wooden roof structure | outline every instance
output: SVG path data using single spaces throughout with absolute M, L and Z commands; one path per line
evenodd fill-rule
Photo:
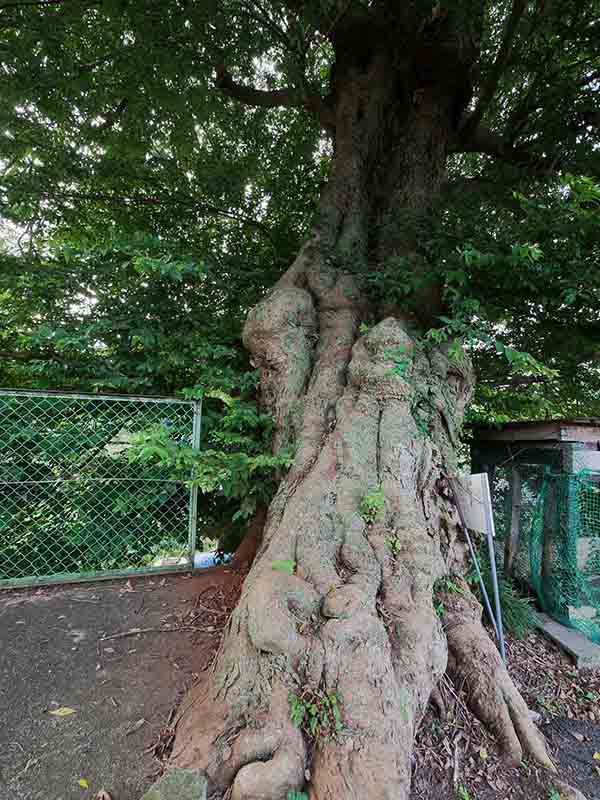
M 540 441 L 557 442 L 573 442 L 588 443 L 600 442 L 600 418 L 573 418 L 543 421 L 520 421 L 508 422 L 493 426 L 478 423 L 469 426 L 473 432 L 474 439 L 481 441 L 516 442 L 536 442 Z
M 597 454 L 600 449 L 600 418 L 576 418 L 534 421 L 520 421 L 508 422 L 493 426 L 479 423 L 469 426 L 472 433 L 471 452 L 474 471 L 493 471 L 497 465 L 546 464 L 562 471 L 570 473 L 587 467 L 596 469 L 600 458 Z
M 521 518 L 522 488 L 522 474 L 525 469 L 531 474 L 530 467 L 534 468 L 535 482 L 540 482 L 547 469 L 556 474 L 576 474 L 583 470 L 590 470 L 600 473 L 600 419 L 590 417 L 536 421 L 513 421 L 494 426 L 476 424 L 469 426 L 472 432 L 471 457 L 473 473 L 487 472 L 491 488 L 498 470 L 502 468 L 508 473 L 510 506 L 508 521 L 508 532 L 504 545 L 504 568 L 508 576 L 512 574 L 519 546 Z M 568 519 L 565 525 L 571 525 Z

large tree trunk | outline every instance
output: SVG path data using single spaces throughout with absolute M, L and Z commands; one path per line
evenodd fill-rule
M 230 622 L 212 674 L 190 692 L 180 711 L 173 763 L 206 770 L 214 798 L 285 800 L 287 790 L 305 788 L 313 800 L 408 798 L 410 790 L 412 741 L 433 690 L 447 670 L 467 688 L 473 710 L 497 735 L 508 756 L 517 764 L 524 752 L 551 768 L 544 745 L 481 622 L 481 609 L 468 590 L 442 598 L 446 610 L 441 620 L 434 609 L 434 592 L 443 593 L 443 576 L 463 574 L 468 567 L 454 509 L 445 490 L 447 476 L 455 474 L 455 447 L 474 376 L 467 358 L 450 360 L 445 349 L 417 346 L 415 329 L 426 327 L 440 310 L 438 289 L 421 288 L 414 310 L 370 306 L 361 290 L 360 270 L 378 268 L 385 259 L 400 257 L 399 282 L 426 269 L 416 235 L 440 189 L 456 108 L 456 70 L 447 81 L 398 89 L 383 55 L 359 64 L 338 54 L 335 85 L 336 151 L 312 236 L 282 280 L 249 315 L 244 339 L 261 374 L 262 400 L 277 420 L 276 448 L 294 444 L 297 455 L 269 510 L 262 543 Z M 309 711 L 303 725 L 296 728 L 290 716 L 301 704 Z M 309 725 L 311 704 L 323 711 L 319 724 Z M 374 322 L 367 333 L 360 333 L 361 321 Z M 335 723 L 338 703 L 342 726 Z

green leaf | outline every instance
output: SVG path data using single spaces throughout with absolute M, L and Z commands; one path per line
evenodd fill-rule
M 287 574 L 292 575 L 294 574 L 296 563 L 294 560 L 288 559 L 286 560 L 277 560 L 273 561 L 271 565 L 273 570 L 284 572 Z

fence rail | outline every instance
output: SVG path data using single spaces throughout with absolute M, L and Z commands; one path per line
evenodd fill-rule
M 135 435 L 157 426 L 166 427 L 172 440 L 199 448 L 201 412 L 200 402 L 172 398 L 31 391 L 0 389 L 0 588 L 191 569 L 196 545 L 197 490 L 189 481 L 190 476 L 174 475 L 163 467 L 130 459 L 130 451 Z

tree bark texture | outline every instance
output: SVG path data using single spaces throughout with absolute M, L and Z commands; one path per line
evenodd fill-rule
M 261 543 L 212 672 L 190 692 L 180 708 L 173 764 L 206 770 L 212 797 L 236 800 L 285 800 L 288 790 L 305 790 L 312 800 L 404 800 L 410 796 L 412 742 L 434 688 L 447 671 L 467 692 L 473 712 L 495 733 L 508 758 L 518 764 L 524 753 L 552 769 L 544 744 L 481 621 L 481 608 L 462 581 L 462 593 L 446 592 L 444 577 L 465 575 L 468 555 L 444 481 L 456 472 L 455 455 L 461 422 L 475 380 L 468 358 L 450 359 L 446 347 L 422 347 L 415 336 L 415 324 L 423 330 L 440 311 L 440 292 L 431 286 L 417 295 L 417 313 L 384 304 L 376 308 L 365 298 L 358 266 L 377 270 L 386 259 L 401 257 L 405 270 L 418 274 L 428 268 L 411 224 L 429 214 L 444 178 L 448 144 L 465 103 L 468 65 L 461 49 L 453 48 L 454 61 L 429 62 L 426 47 L 399 70 L 386 47 L 359 54 L 338 40 L 331 102 L 335 119 L 335 154 L 311 236 L 285 275 L 248 317 L 243 338 L 260 373 L 262 403 L 278 423 L 273 448 L 295 446 L 295 457 L 269 509 Z M 325 722 L 314 730 L 292 722 L 293 704 L 324 709 Z M 331 703 L 340 708 L 341 725 L 335 724 Z M 441 602 L 446 612 L 440 617 L 434 608 Z M 400 352 L 405 367 L 396 368 Z M 361 322 L 373 322 L 365 333 Z

